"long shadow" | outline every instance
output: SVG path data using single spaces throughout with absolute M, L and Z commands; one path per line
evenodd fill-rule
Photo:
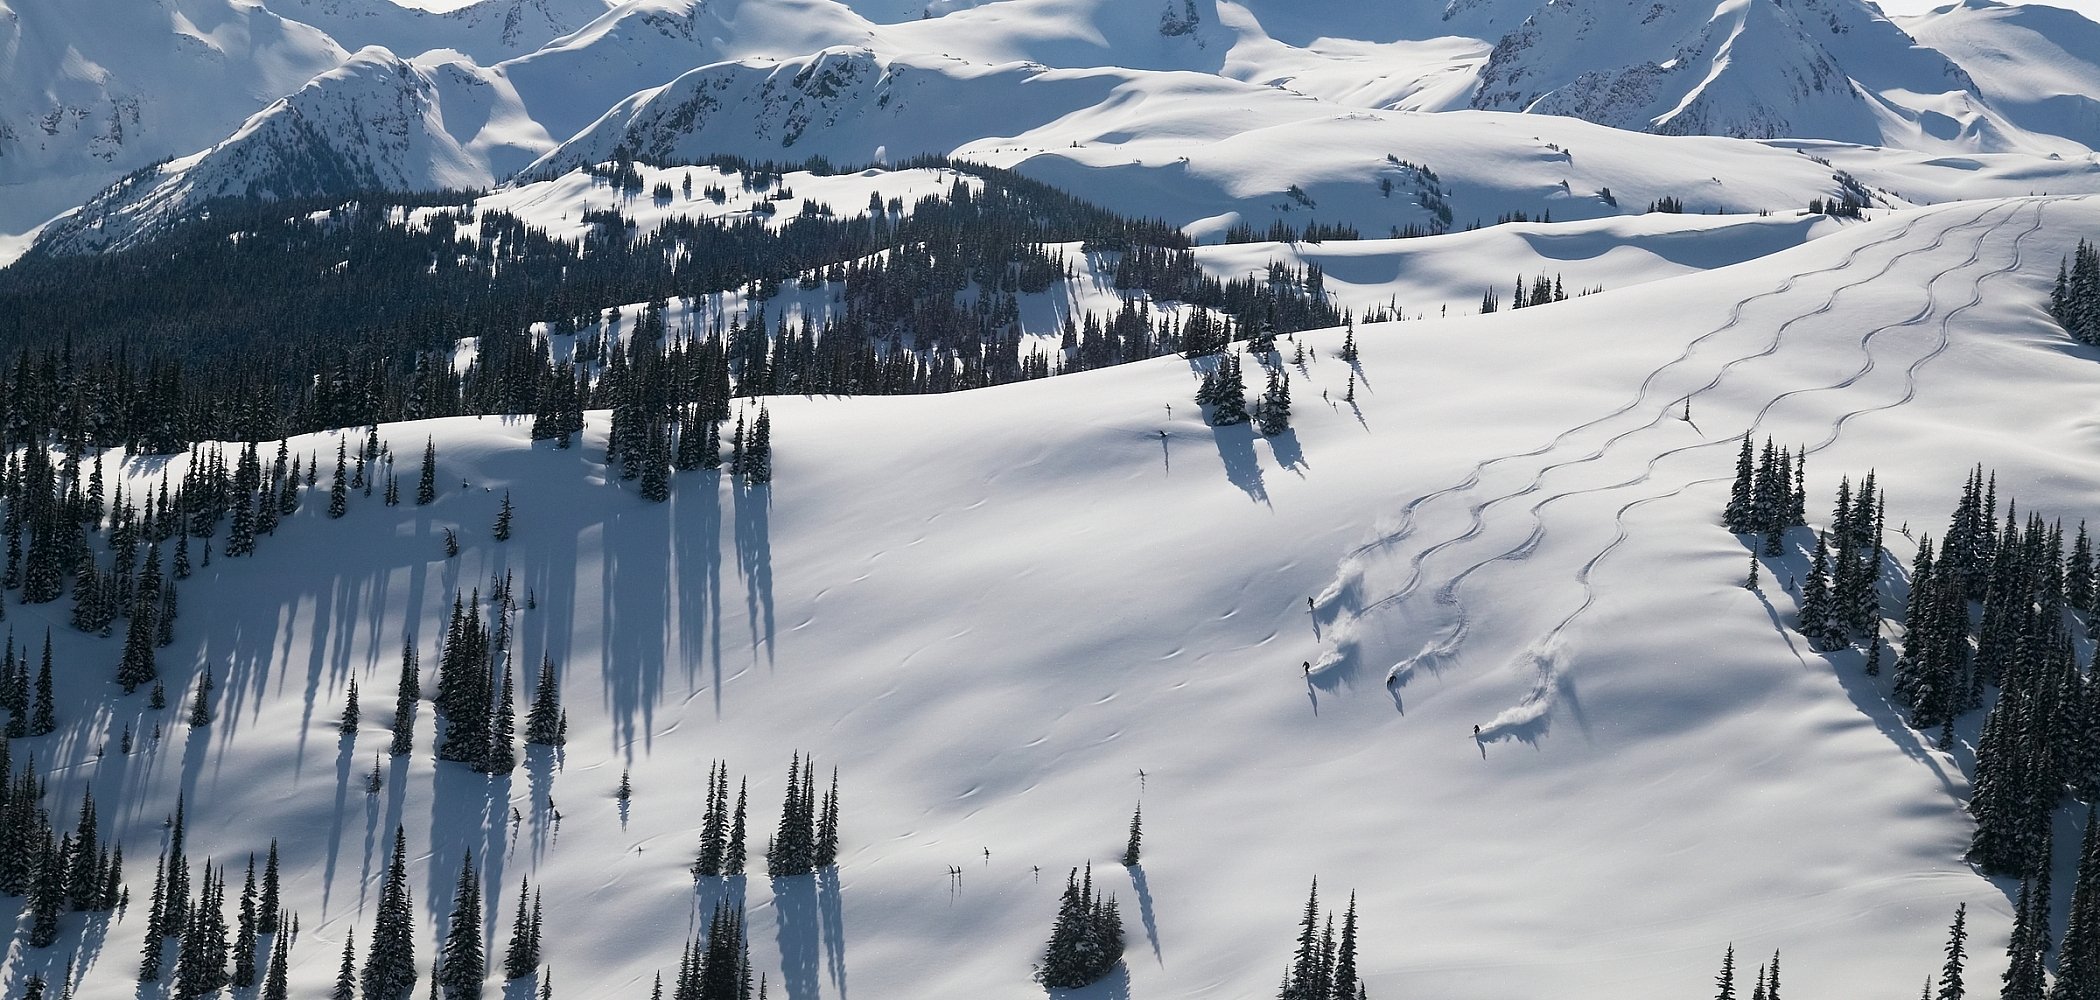
M 1149 889 L 1147 876 L 1141 864 L 1131 866 L 1127 869 L 1139 902 L 1141 923 L 1154 953 L 1155 959 L 1163 968 L 1163 960 L 1156 921 L 1153 899 Z
M 557 748 L 527 745 L 521 762 L 528 775 L 529 801 L 526 814 L 531 830 L 531 856 L 536 860 L 544 857 L 552 832 L 551 790 L 554 774 L 560 768 L 561 756 Z
M 782 964 L 781 987 L 788 1000 L 815 1000 L 819 995 L 820 922 L 815 879 L 809 874 L 771 879 L 776 915 L 776 941 Z
M 847 996 L 846 948 L 838 868 L 834 865 L 822 869 L 817 875 L 820 926 L 827 971 L 834 987 L 842 1000 Z
M 327 852 L 324 867 L 322 912 L 325 918 L 334 886 L 347 807 L 347 799 L 352 759 L 354 755 L 354 737 L 350 734 L 342 734 L 339 738 L 335 764 L 336 786 Z
M 672 541 L 675 558 L 671 578 L 676 588 L 676 615 L 673 633 L 689 687 L 701 683 L 700 672 L 707 669 L 715 714 L 719 718 L 722 711 L 722 671 L 719 630 L 721 610 L 721 534 L 723 515 L 719 471 L 706 470 L 682 474 L 672 497 Z M 714 655 L 710 664 L 704 650 L 711 641 Z
M 1272 453 L 1282 467 L 1295 472 L 1302 478 L 1305 470 L 1309 468 L 1295 430 L 1288 428 L 1281 433 L 1267 438 Z
M 451 912 L 461 852 L 472 851 L 484 886 L 504 886 L 503 824 L 507 822 L 509 775 L 485 776 L 454 762 L 439 762 L 434 769 L 430 829 L 426 842 L 429 861 L 426 873 L 426 888 L 422 895 L 426 909 L 434 916 Z M 489 920 L 490 908 L 483 906 L 484 921 Z
M 736 546 L 740 569 L 746 581 L 746 602 L 750 620 L 754 649 L 762 643 L 765 649 L 768 666 L 773 662 L 775 627 L 770 540 L 769 513 L 771 501 L 771 484 L 734 489 L 733 496 L 736 525 Z
M 1253 447 L 1254 430 L 1249 422 L 1231 425 L 1213 427 L 1214 440 L 1229 481 L 1248 495 L 1249 499 L 1265 505 L 1269 504 L 1259 460 Z
M 662 693 L 666 639 L 672 628 L 670 597 L 666 582 L 671 566 L 670 551 L 662 544 L 665 509 L 625 497 L 607 497 L 614 510 L 603 522 L 601 588 L 601 676 L 605 699 L 612 716 L 608 747 L 631 763 L 634 746 L 645 743 Z

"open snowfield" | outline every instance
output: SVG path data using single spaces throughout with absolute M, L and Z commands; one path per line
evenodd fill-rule
M 2075 521 L 2100 502 L 2095 352 L 2070 346 L 2040 308 L 2059 256 L 2100 227 L 2100 200 L 2060 198 L 1978 202 L 1890 214 L 1762 257 L 1534 309 L 1360 328 L 1359 410 L 1342 404 L 1341 330 L 1300 335 L 1318 358 L 1293 374 L 1294 430 L 1274 439 L 1201 422 L 1190 363 L 1176 358 L 944 397 L 774 399 L 776 483 L 745 490 L 712 473 L 682 473 L 667 505 L 648 505 L 602 467 L 604 413 L 577 450 L 528 442 L 525 421 L 457 419 L 381 427 L 407 478 L 426 435 L 439 444 L 439 501 L 393 509 L 359 496 L 340 522 L 309 500 L 251 560 L 216 559 L 185 586 L 176 643 L 160 655 L 174 705 L 157 714 L 109 685 L 120 643 L 73 634 L 59 605 L 6 608 L 18 641 L 53 628 L 61 659 L 59 734 L 18 744 L 56 768 L 50 804 L 67 811 L 91 783 L 126 851 L 134 904 L 122 921 L 88 928 L 80 997 L 134 996 L 144 881 L 178 792 L 188 795 L 192 854 L 238 863 L 281 838 L 288 905 L 301 915 L 293 994 L 323 993 L 351 928 L 366 938 L 391 827 L 406 826 L 426 969 L 464 849 L 485 858 L 491 942 L 504 944 L 519 875 L 544 886 L 557 996 L 640 997 L 722 891 L 743 892 L 755 961 L 779 998 L 1026 997 L 1065 869 L 1087 862 L 1124 907 L 1128 971 L 1075 997 L 1260 997 L 1278 980 L 1308 880 L 1360 901 L 1372 997 L 1667 996 L 1705 989 L 1730 941 L 1748 962 L 1782 948 L 1789 988 L 1815 996 L 1908 997 L 1930 969 L 1955 904 L 1970 903 L 1974 984 L 1995 982 L 2010 916 L 2004 889 L 1964 865 L 1966 754 L 1941 755 L 1904 728 L 1854 654 L 1822 657 L 1792 636 L 1783 565 L 1768 562 L 1764 597 L 1741 588 L 1747 551 L 1717 523 L 1740 433 L 1809 446 L 1810 521 L 1822 521 L 1839 476 L 1877 468 L 1897 524 L 1938 531 L 1970 463 L 1984 461 L 2023 508 Z M 571 745 L 494 782 L 431 759 L 431 708 L 421 708 L 415 757 L 385 764 L 385 790 L 368 797 L 363 778 L 382 751 L 403 632 L 415 634 L 429 675 L 451 595 L 508 571 L 536 606 L 517 614 L 521 681 L 545 651 L 562 669 Z M 845 832 L 838 873 L 695 890 L 690 876 L 708 760 L 751 776 L 753 855 L 773 826 L 790 753 L 840 768 Z M 189 681 L 208 663 L 218 676 L 219 721 L 194 733 L 181 724 Z M 61 970 L 63 951 L 23 951 L 18 934 L 0 971 L 12 992 L 30 969 Z M 1140 871 L 1113 865 L 1140 799 L 1148 836 Z M 1510 233 L 1450 245 L 1499 276 Z M 364 727 L 350 740 L 333 728 L 350 679 L 364 690 Z M 499 545 L 487 531 L 504 489 L 518 500 L 517 537 Z M 161 741 L 119 756 L 113 733 L 160 723 Z M 1780 219 L 1713 232 L 1775 240 Z M 161 474 L 159 459 L 125 465 L 138 486 Z M 336 441 L 316 434 L 292 446 L 325 457 Z M 624 807 L 611 794 L 627 766 L 637 791 Z

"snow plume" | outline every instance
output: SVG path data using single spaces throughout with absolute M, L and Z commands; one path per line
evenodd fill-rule
M 1496 740 L 1508 737 L 1531 743 L 1544 735 L 1550 724 L 1550 714 L 1556 702 L 1562 681 L 1563 652 L 1557 640 L 1547 640 L 1524 652 L 1518 659 L 1532 669 L 1534 676 L 1532 687 L 1518 703 L 1504 710 L 1481 728 L 1482 739 Z

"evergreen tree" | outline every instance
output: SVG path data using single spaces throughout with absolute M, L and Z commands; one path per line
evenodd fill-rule
M 565 745 L 565 734 L 562 729 L 559 687 L 551 657 L 544 657 L 536 683 L 533 702 L 528 714 L 524 742 L 534 745 L 559 746 Z
M 758 415 L 753 424 L 750 438 L 744 454 L 744 474 L 748 484 L 763 484 L 772 481 L 772 471 L 770 437 L 770 415 L 768 407 L 761 405 Z
M 167 859 L 164 855 L 158 863 L 145 932 L 145 938 L 141 953 L 141 961 L 137 976 L 139 983 L 156 982 L 160 980 L 164 963 L 165 931 L 165 880 Z
M 354 952 L 354 942 L 355 930 L 353 926 L 347 930 L 343 956 L 336 982 L 330 1000 L 358 1000 L 358 983 L 355 975 Z
M 838 771 L 834 768 L 829 789 L 825 795 L 818 815 L 812 861 L 815 867 L 825 868 L 836 865 L 839 835 Z M 805 786 L 805 795 L 809 790 Z
M 1257 429 L 1266 436 L 1275 436 L 1289 429 L 1290 411 L 1289 384 L 1288 374 L 1278 368 L 1268 370 L 1268 385 L 1255 410 Z
M 1141 803 L 1135 808 L 1130 825 L 1126 847 L 1122 862 L 1125 867 L 1136 867 L 1140 861 L 1142 837 L 1142 808 Z
M 1940 977 L 1940 988 L 1935 1000 L 1964 1000 L 1966 995 L 1963 977 L 1963 968 L 1966 956 L 1965 903 L 1958 904 L 1956 917 L 1950 929 L 1948 942 L 1944 950 L 1945 958 Z
M 799 750 L 791 761 L 779 824 L 768 851 L 768 876 L 776 878 L 809 872 L 813 837 L 810 826 L 801 807 L 804 800 L 801 784 L 801 768 Z
M 330 499 L 328 514 L 330 518 L 340 518 L 345 515 L 347 507 L 347 488 L 346 450 L 343 442 L 339 440 L 338 455 L 330 492 Z
M 479 1000 L 482 984 L 486 977 L 486 961 L 482 946 L 481 893 L 478 874 L 472 865 L 472 854 L 464 855 L 442 955 L 441 970 L 437 975 L 445 1000 Z
M 1215 426 L 1227 426 L 1246 422 L 1250 419 L 1245 402 L 1245 385 L 1240 364 L 1236 356 L 1228 353 L 1221 357 L 1218 365 L 1216 382 L 1213 391 L 1213 405 L 1210 422 Z
M 513 507 L 510 492 L 506 490 L 496 519 L 492 529 L 495 540 L 500 542 L 509 540 L 511 536 L 513 513 Z
M 1813 559 L 1806 578 L 1802 582 L 1799 629 L 1814 648 L 1822 648 L 1827 634 L 1831 611 L 1827 579 L 1829 564 L 1829 554 L 1825 536 L 1819 533 Z
M 65 898 L 66 843 L 51 839 L 48 830 L 43 830 L 39 838 L 42 842 L 27 908 L 32 921 L 26 943 L 35 948 L 46 948 L 56 943 L 59 931 L 59 917 Z
M 1053 988 L 1078 988 L 1097 981 L 1106 975 L 1120 959 L 1124 946 L 1120 918 L 1113 899 L 1096 897 L 1092 891 L 1090 866 L 1083 882 L 1077 868 L 1070 873 L 1038 976 L 1043 985 Z
M 738 793 L 732 818 L 722 866 L 722 875 L 733 877 L 744 874 L 747 862 L 746 845 L 747 836 L 746 817 L 746 807 L 747 779 L 740 779 Z
M 502 668 L 502 675 L 496 704 L 491 714 L 490 739 L 481 769 L 490 774 L 509 774 L 515 769 L 517 758 L 515 731 L 514 691 L 511 671 L 507 661 Z
M 706 783 L 707 792 L 703 813 L 699 853 L 692 870 L 696 877 L 714 877 L 723 874 L 723 862 L 726 843 L 726 769 L 723 762 L 711 763 Z
M 539 963 L 539 953 L 532 916 L 527 881 L 521 877 L 518 905 L 504 962 L 504 976 L 506 980 L 515 980 L 532 975 Z
M 1731 944 L 1724 955 L 1724 960 L 1720 973 L 1716 976 L 1717 988 L 1716 1000 L 1735 1000 L 1734 967 L 1733 949 Z
M 47 627 L 40 665 L 35 684 L 35 703 L 28 731 L 28 736 L 42 736 L 56 731 L 52 669 L 53 665 L 51 632 Z
M 2015 922 L 2008 946 L 2008 968 L 2002 976 L 2001 1000 L 2043 1000 L 2045 981 L 2041 942 L 2044 929 L 2036 926 L 2037 922 L 2046 923 L 2046 914 L 2037 914 L 2032 879 L 2024 879 L 2015 908 Z
M 260 1000 L 289 1000 L 288 979 L 288 935 L 278 935 L 272 943 L 268 967 Z M 345 968 L 346 974 L 352 970 Z
M 427 505 L 435 501 L 436 495 L 435 481 L 436 463 L 436 451 L 433 438 L 427 438 L 420 470 L 416 498 L 417 505 Z
M 391 739 L 389 753 L 394 756 L 403 756 L 412 752 L 415 709 L 421 695 L 419 665 L 412 637 L 404 637 L 401 674 L 397 686 L 396 706 L 391 726 Z
M 214 720 L 208 698 L 208 668 L 207 670 L 207 681 L 196 689 L 187 723 L 193 728 L 200 728 L 208 725 Z
M 274 934 L 280 930 L 280 883 L 277 841 L 273 837 L 266 858 L 257 915 L 257 928 L 259 933 Z
M 345 735 L 355 735 L 361 715 L 357 682 L 353 676 L 348 685 L 345 706 L 338 727 L 339 732 Z
M 372 943 L 359 979 L 364 1000 L 406 1000 L 418 979 L 414 958 L 414 911 L 408 882 L 405 831 L 397 825 L 393 853 L 379 899 Z
M 232 985 L 238 988 L 246 988 L 254 985 L 256 977 L 255 950 L 257 946 L 257 888 L 254 857 L 250 854 L 238 913 L 237 932 L 233 953 Z
M 2100 813 L 2089 807 L 2069 912 L 2059 954 L 2057 978 L 2050 992 L 2051 1000 L 2080 1000 L 2100 995 L 2100 821 Z

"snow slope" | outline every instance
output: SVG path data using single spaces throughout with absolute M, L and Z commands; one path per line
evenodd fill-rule
M 1991 105 L 2007 118 L 2028 128 L 2047 129 L 2092 148 L 2100 145 L 2100 69 L 2100 23 L 2066 10 L 2048 6 L 2014 6 L 1987 0 L 1972 0 L 1900 22 L 1914 38 L 1943 52 L 1962 66 Z
M 747 880 L 753 958 L 783 997 L 1024 997 L 1064 869 L 1091 859 L 1127 915 L 1127 978 L 1075 996 L 1260 996 L 1276 982 L 1307 881 L 1360 898 L 1371 996 L 1606 998 L 1702 989 L 1731 941 L 1747 958 L 1780 948 L 1795 992 L 1890 997 L 1931 970 L 1954 904 L 1971 904 L 1973 982 L 1995 979 L 2009 920 L 2005 891 L 1962 865 L 1966 753 L 1940 755 L 1903 727 L 1854 657 L 1812 655 L 1788 634 L 1789 596 L 1742 590 L 1745 547 L 1715 524 L 1742 431 L 1807 444 L 1817 521 L 1839 474 L 1878 468 L 1896 523 L 1937 526 L 1968 463 L 1986 460 L 2024 509 L 2076 519 L 2100 501 L 2091 395 L 2100 355 L 2068 345 L 2041 317 L 2046 280 L 2073 239 L 2100 229 L 2100 203 L 2060 198 L 1970 203 L 1892 215 L 1744 263 L 1529 310 L 1361 328 L 1360 410 L 1318 401 L 1341 392 L 1340 330 L 1303 335 L 1318 357 L 1294 376 L 1295 430 L 1274 440 L 1200 423 L 1190 364 L 1175 358 L 953 396 L 773 400 L 778 482 L 755 490 L 688 473 L 665 506 L 644 504 L 600 465 L 604 413 L 578 450 L 529 444 L 523 421 L 459 419 L 381 428 L 410 475 L 419 437 L 439 443 L 441 500 L 393 509 L 361 497 L 335 522 L 312 500 L 251 560 L 218 559 L 185 589 L 177 642 L 161 659 L 178 692 L 198 665 L 216 670 L 221 719 L 196 733 L 108 687 L 118 643 L 70 634 L 58 606 L 7 608 L 18 638 L 54 622 L 61 662 L 62 732 L 21 746 L 57 767 L 55 805 L 92 782 L 139 878 L 178 790 L 188 794 L 194 855 L 236 860 L 282 837 L 291 904 L 302 916 L 294 992 L 325 990 L 347 932 L 368 927 L 389 827 L 407 827 L 425 963 L 464 848 L 485 856 L 498 947 L 519 875 L 545 886 L 557 996 L 637 996 L 721 889 L 695 891 L 684 869 L 697 838 L 702 761 L 722 757 L 753 779 L 755 847 L 773 822 L 785 760 L 799 748 L 842 770 L 845 841 L 837 879 Z M 384 792 L 364 795 L 405 631 L 420 637 L 426 665 L 450 595 L 506 571 L 536 603 L 517 617 L 521 666 L 556 657 L 573 726 L 567 754 L 494 782 L 431 763 L 427 705 L 415 759 L 387 766 Z M 132 996 L 141 911 L 91 933 L 81 997 Z M 1148 823 L 1142 871 L 1112 867 L 1139 799 Z M 350 741 L 332 728 L 349 679 L 365 690 L 365 727 Z M 166 725 L 158 745 L 96 757 L 118 726 Z M 516 538 L 498 545 L 485 532 L 504 489 L 519 499 Z M 65 953 L 16 948 L 0 975 L 60 969 Z M 127 463 L 135 487 L 158 477 L 161 461 Z M 627 766 L 638 791 L 624 808 L 610 794 Z M 442 557 L 442 528 L 458 528 L 464 552 Z M 318 434 L 293 442 L 303 455 L 335 444 Z

